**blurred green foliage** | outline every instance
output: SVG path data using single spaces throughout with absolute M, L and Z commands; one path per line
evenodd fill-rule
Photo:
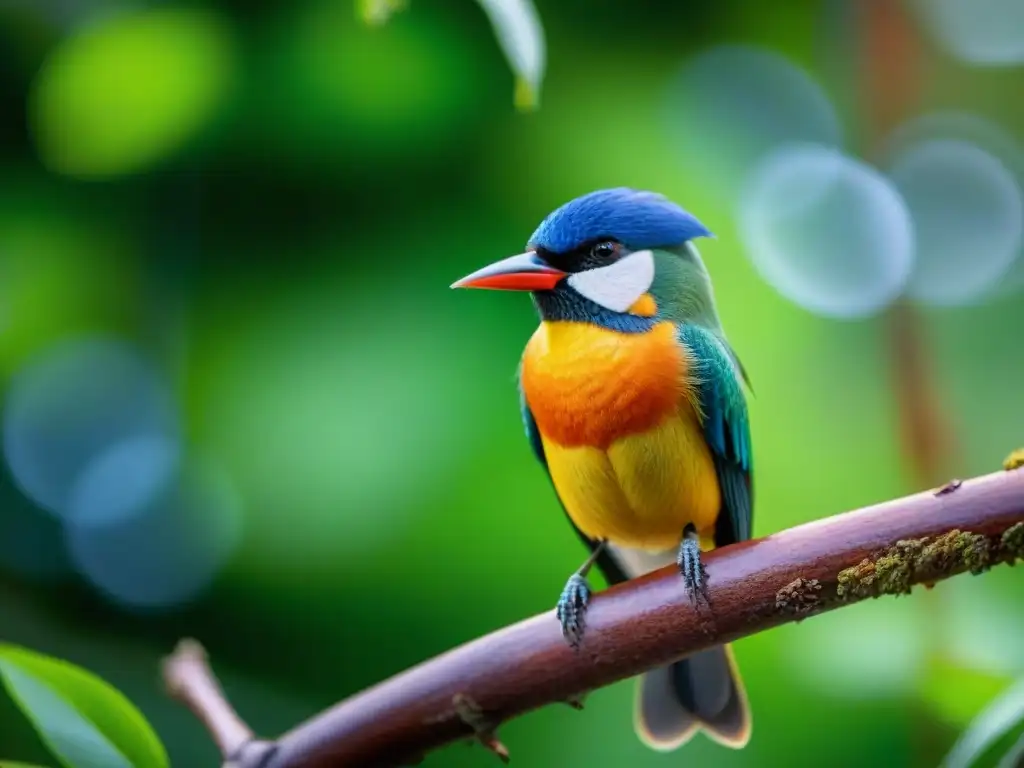
M 30 106 L 33 130 L 41 159 L 51 169 L 70 176 L 104 176 L 138 171 L 174 152 L 208 122 L 227 93 L 233 73 L 230 33 L 223 20 L 211 14 L 176 7 L 122 14 L 112 21 L 87 28 L 65 39 L 36 77 Z
M 786 302 L 757 276 L 738 244 L 730 201 L 715 192 L 713 155 L 696 172 L 674 154 L 688 121 L 665 119 L 668 89 L 685 58 L 709 45 L 738 41 L 773 47 L 819 75 L 838 104 L 850 104 L 854 88 L 824 53 L 849 42 L 820 34 L 824 6 L 806 1 L 791 4 L 566 2 L 541 4 L 549 57 L 541 109 L 525 115 L 513 109 L 511 74 L 485 14 L 474 2 L 412 3 L 382 26 L 366 26 L 347 0 L 112 4 L 38 1 L 0 5 L 0 370 L 6 379 L 55 341 L 86 332 L 120 333 L 158 358 L 182 405 L 188 437 L 229 473 L 245 505 L 245 540 L 215 583 L 192 602 L 160 610 L 128 611 L 64 567 L 62 531 L 3 479 L 0 532 L 24 551 L 27 533 L 3 527 L 3 515 L 33 514 L 31 546 L 58 565 L 32 571 L 0 558 L 0 638 L 80 663 L 123 690 L 156 727 L 177 766 L 213 764 L 215 749 L 191 715 L 165 697 L 157 682 L 157 661 L 185 633 L 202 639 L 231 699 L 257 732 L 272 736 L 338 699 L 460 643 L 551 606 L 582 552 L 523 436 L 513 382 L 519 353 L 537 321 L 523 296 L 449 292 L 451 280 L 497 257 L 518 251 L 539 220 L 559 203 L 596 187 L 626 185 L 656 189 L 694 211 L 719 237 L 702 245 L 728 333 L 753 378 L 752 416 L 756 463 L 755 535 L 918 490 L 899 442 L 882 318 L 849 324 L 820 319 Z M 934 765 L 973 716 L 1023 668 L 1018 571 L 963 578 L 905 599 L 875 602 L 740 641 L 736 647 L 754 712 L 754 740 L 738 754 L 699 738 L 674 757 L 646 752 L 631 732 L 632 682 L 595 692 L 582 713 L 554 706 L 511 723 L 501 733 L 517 764 L 786 766 Z M 943 403 L 958 429 L 958 474 L 989 472 L 1022 437 L 1020 326 L 1024 310 L 1018 297 L 924 315 Z M 944 85 L 931 102 L 987 110 L 1018 133 L 1024 122 L 1011 75 L 983 76 L 936 60 Z M 9 701 L 0 700 L 1 754 L 45 764 L 47 753 Z M 458 744 L 426 759 L 427 767 L 491 766 L 493 755 Z M 855 102 L 846 127 L 856 136 L 863 116 Z

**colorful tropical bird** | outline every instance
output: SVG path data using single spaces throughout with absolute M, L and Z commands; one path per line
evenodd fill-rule
M 590 589 L 586 576 L 595 563 L 611 585 L 676 561 L 692 600 L 708 599 L 701 551 L 750 538 L 752 521 L 751 444 L 743 383 L 749 382 L 720 325 L 709 275 L 691 240 L 712 234 L 693 216 L 659 194 L 622 188 L 594 191 L 554 210 L 532 234 L 525 253 L 501 260 L 468 275 L 451 286 L 529 291 L 542 321 L 524 350 L 519 372 L 520 403 L 527 436 L 538 459 L 546 469 L 569 520 L 592 553 L 568 580 L 555 609 L 566 640 L 576 648 L 582 641 Z M 729 646 L 717 646 L 643 675 L 638 686 L 634 719 L 639 738 L 657 750 L 671 750 L 687 742 L 698 728 L 723 745 L 741 749 L 749 740 L 751 723 L 747 697 Z

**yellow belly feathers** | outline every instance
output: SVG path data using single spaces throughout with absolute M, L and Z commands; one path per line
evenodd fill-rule
M 551 477 L 559 496 L 574 524 L 587 536 L 627 547 L 661 551 L 678 546 L 684 526 L 692 522 L 707 541 L 721 505 L 720 492 L 710 451 L 704 439 L 687 384 L 687 361 L 671 323 L 661 323 L 648 333 L 624 334 L 581 322 L 542 322 L 525 349 L 521 374 L 524 393 L 540 432 Z

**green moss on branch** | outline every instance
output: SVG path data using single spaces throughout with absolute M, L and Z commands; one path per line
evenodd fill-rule
M 996 542 L 984 535 L 966 532 L 955 529 L 936 537 L 900 541 L 874 557 L 862 560 L 858 565 L 845 569 L 838 574 L 837 597 L 844 600 L 860 599 L 888 594 L 908 594 L 915 584 L 925 584 L 963 572 L 982 573 L 998 562 L 1011 562 L 1024 556 L 1024 523 L 1019 523 L 1005 531 Z

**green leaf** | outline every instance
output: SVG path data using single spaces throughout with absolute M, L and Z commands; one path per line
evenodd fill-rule
M 8 761 L 0 760 L 0 768 L 44 768 L 41 766 L 20 762 Z
M 942 768 L 972 768 L 976 766 L 994 764 L 993 755 L 1011 733 L 1024 728 L 1024 678 L 1006 690 L 986 707 L 974 720 L 953 746 L 942 763 Z
M 516 77 L 514 93 L 514 105 L 521 110 L 533 110 L 538 106 L 540 89 L 546 64 L 546 51 L 542 25 L 532 0 L 478 0 L 494 28 L 499 43 Z
M 66 768 L 168 768 L 169 760 L 163 745 L 145 718 L 123 694 L 95 675 L 68 662 L 9 644 L 0 644 L 0 678 L 14 701 L 33 724 L 43 741 Z

